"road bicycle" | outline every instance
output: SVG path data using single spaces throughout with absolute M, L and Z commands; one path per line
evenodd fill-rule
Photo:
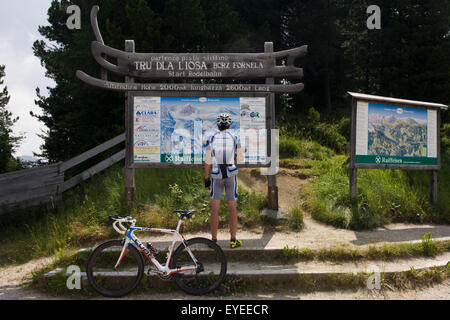
M 185 240 L 180 231 L 181 225 L 184 219 L 190 219 L 194 210 L 175 210 L 174 213 L 180 214 L 176 230 L 166 229 L 135 227 L 136 220 L 131 217 L 109 217 L 113 227 L 118 233 L 126 235 L 122 240 L 111 240 L 103 243 L 96 247 L 90 255 L 87 264 L 87 277 L 90 284 L 98 293 L 108 297 L 118 297 L 126 295 L 133 291 L 141 282 L 145 269 L 144 256 L 150 262 L 147 274 L 153 273 L 165 280 L 173 279 L 178 286 L 188 294 L 197 295 L 206 294 L 213 291 L 224 281 L 227 270 L 227 261 L 223 251 L 214 241 L 201 237 Z M 160 263 L 161 256 L 165 252 L 159 252 L 151 243 L 143 244 L 133 232 L 137 231 L 169 233 L 173 235 L 173 239 L 166 253 L 166 259 L 165 263 Z M 128 229 L 122 224 L 129 224 Z M 177 242 L 181 242 L 175 250 Z

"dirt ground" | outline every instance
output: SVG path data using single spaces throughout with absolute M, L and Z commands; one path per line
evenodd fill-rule
M 382 291 L 362 289 L 356 291 L 348 290 L 341 290 L 310 293 L 299 293 L 292 290 L 287 290 L 283 292 L 269 293 L 257 293 L 237 295 L 222 298 L 222 299 L 237 300 L 271 300 L 275 299 L 284 300 L 450 300 L 450 280 L 435 286 L 418 290 L 392 291 Z M 194 299 L 205 300 L 218 298 L 204 297 L 194 297 L 188 296 L 182 293 L 173 293 L 169 295 L 136 295 L 132 297 L 127 297 L 123 299 L 144 299 L 148 300 L 155 299 Z
M 356 291 L 350 290 L 340 290 L 324 292 L 305 293 L 301 293 L 290 290 L 272 293 L 254 293 L 244 294 L 222 297 L 207 297 L 189 296 L 180 291 L 169 294 L 146 294 L 132 295 L 125 297 L 119 299 L 122 300 L 187 300 L 214 300 L 218 299 L 225 300 L 271 300 L 275 299 L 280 300 L 450 300 L 450 280 L 435 286 L 418 290 L 392 291 L 387 290 L 379 291 L 375 290 L 361 289 Z M 71 299 L 66 297 L 53 297 L 34 290 L 27 290 L 14 287 L 8 287 L 0 286 L 0 300 L 56 300 Z

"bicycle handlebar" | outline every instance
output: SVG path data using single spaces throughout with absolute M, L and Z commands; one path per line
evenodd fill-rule
M 122 217 L 117 216 L 114 218 L 111 216 L 109 216 L 109 220 L 114 222 L 113 223 L 112 225 L 116 232 L 120 233 L 121 234 L 125 234 L 127 230 L 127 228 L 123 226 L 122 222 L 123 223 L 130 223 L 133 227 L 136 222 L 136 220 L 129 216 L 124 218 Z M 118 224 L 119 226 L 116 225 Z

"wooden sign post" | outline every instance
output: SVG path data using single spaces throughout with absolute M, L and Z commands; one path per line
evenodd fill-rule
M 125 198 L 128 205 L 134 204 L 135 196 L 135 169 L 131 167 L 130 157 L 125 156 Z M 132 154 L 133 150 L 133 145 L 131 141 L 133 133 L 133 127 L 126 124 L 126 139 L 125 141 L 126 155 Z M 130 122 L 129 101 L 128 102 L 129 96 L 128 92 L 125 92 L 125 123 L 127 124 Z M 134 40 L 125 40 L 125 52 L 135 52 L 135 45 Z M 134 78 L 126 76 L 124 81 L 127 83 L 134 83 Z
M 140 167 L 146 168 L 155 167 L 173 167 L 179 164 L 167 162 L 169 155 L 161 153 L 161 145 L 156 146 L 160 134 L 158 124 L 161 120 L 162 107 L 158 108 L 157 102 L 168 97 L 192 97 L 199 100 L 235 98 L 245 101 L 252 101 L 253 105 L 239 104 L 243 109 L 238 111 L 242 123 L 242 116 L 247 117 L 245 121 L 250 129 L 258 128 L 265 130 L 266 154 L 261 157 L 265 162 L 247 163 L 239 167 L 269 167 L 274 159 L 271 130 L 275 128 L 275 93 L 298 93 L 304 89 L 303 83 L 275 84 L 275 78 L 292 79 L 299 79 L 303 77 L 303 69 L 295 66 L 295 59 L 307 54 L 307 46 L 277 52 L 273 51 L 273 43 L 266 41 L 263 53 L 136 53 L 134 40 L 126 40 L 125 45 L 125 52 L 105 45 L 98 26 L 97 15 L 100 7 L 94 6 L 91 11 L 91 23 L 96 40 L 91 43 L 91 50 L 94 58 L 101 66 L 101 79 L 95 78 L 78 69 L 76 75 L 80 80 L 92 86 L 108 90 L 125 92 L 126 127 L 125 196 L 127 203 L 133 204 L 135 190 L 134 169 Z M 169 79 L 226 79 L 237 80 L 260 79 L 265 84 L 231 83 L 163 83 Z M 278 210 L 278 190 L 276 182 L 276 175 L 268 175 L 268 201 L 270 209 Z M 126 77 L 124 82 L 108 82 L 107 71 Z M 198 167 L 203 165 L 201 161 L 181 165 L 181 167 Z M 155 80 L 164 82 L 136 83 L 135 79 Z M 139 140 L 135 141 L 136 130 L 139 130 Z M 283 65 L 277 65 L 277 59 L 284 61 Z M 143 102 L 135 105 L 135 100 Z M 255 142 L 259 146 L 259 137 Z
M 276 178 L 276 175 L 268 175 L 268 205 L 269 209 L 274 210 L 279 210 L 278 199 L 278 190 Z M 269 118 L 269 125 L 270 129 L 275 129 L 275 97 L 273 93 L 270 93 L 268 101 L 270 113 Z M 264 53 L 273 53 L 273 42 L 266 42 L 264 45 Z M 269 148 L 270 156 L 272 156 L 272 133 L 269 129 L 268 136 L 268 140 L 271 147 Z M 271 85 L 275 84 L 273 76 L 272 78 L 266 78 L 266 84 Z M 275 58 L 272 63 L 274 67 L 276 63 Z

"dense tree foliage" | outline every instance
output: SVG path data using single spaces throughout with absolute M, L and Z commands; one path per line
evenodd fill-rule
M 13 156 L 14 150 L 21 138 L 18 136 L 14 136 L 12 128 L 14 124 L 19 118 L 13 118 L 11 112 L 7 110 L 7 105 L 10 99 L 10 98 L 6 84 L 2 90 L 0 86 L 0 90 L 0 173 L 5 173 L 3 172 L 14 170 L 20 167 L 20 163 Z M 5 66 L 0 64 L 0 85 L 4 85 L 5 70 Z
M 368 30 L 366 23 L 368 16 L 366 9 L 374 1 L 362 0 L 131 0 L 126 1 L 116 0 L 93 1 L 89 0 L 54 0 L 48 11 L 49 26 L 39 28 L 39 32 L 48 40 L 35 42 L 34 51 L 46 68 L 48 76 L 55 80 L 56 86 L 50 89 L 49 97 L 38 96 L 37 102 L 44 112 L 38 117 L 48 128 L 41 154 L 52 161 L 64 160 L 124 132 L 124 95 L 88 87 L 75 77 L 75 70 L 80 69 L 99 77 L 99 67 L 90 54 L 90 43 L 94 38 L 90 26 L 89 15 L 91 6 L 100 4 L 99 23 L 106 44 L 116 48 L 124 48 L 124 39 L 135 39 L 137 52 L 262 52 L 264 41 L 273 41 L 277 50 L 309 44 L 309 54 L 297 62 L 305 69 L 305 91 L 290 98 L 284 97 L 279 101 L 293 113 L 304 114 L 313 106 L 323 114 L 334 115 L 349 111 L 348 91 L 352 91 L 445 103 L 450 103 L 450 38 L 450 2 L 446 0 L 378 0 L 376 4 L 381 7 L 382 26 L 380 30 Z M 79 5 L 82 11 L 82 30 L 68 30 L 66 26 L 67 15 L 65 8 L 70 4 Z M 116 76 L 110 75 L 111 79 L 121 81 Z M 450 117 L 444 114 L 445 122 Z

